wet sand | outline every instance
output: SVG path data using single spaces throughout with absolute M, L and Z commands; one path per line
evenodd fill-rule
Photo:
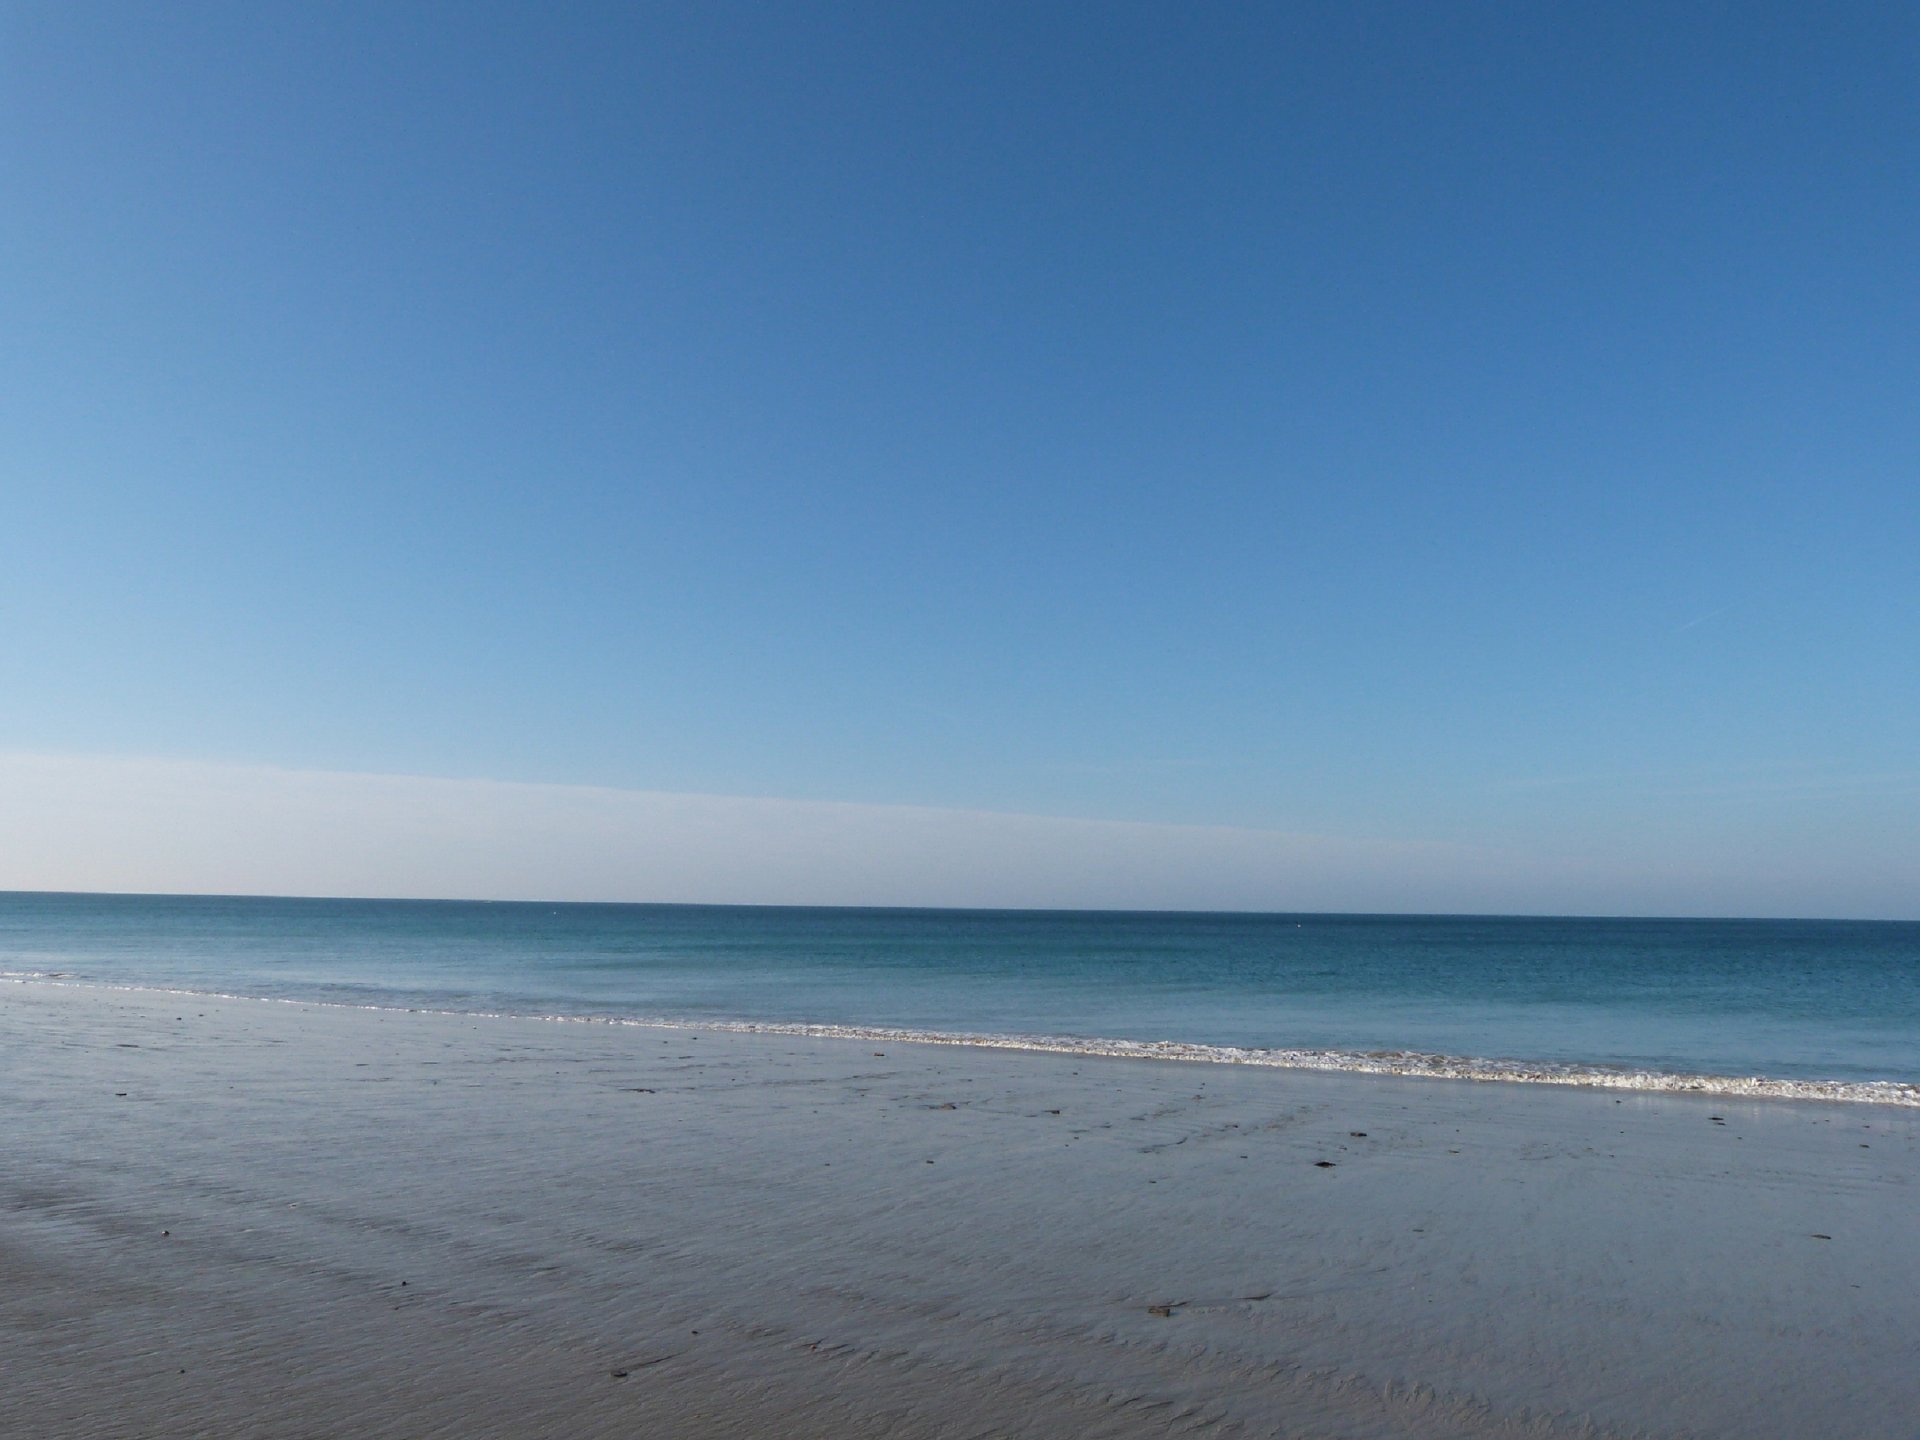
M 0 1435 L 46 1437 L 970 1436 L 1677 1437 L 1912 1439 L 1920 1429 L 1920 1118 L 1912 1109 L 1309 1073 L 906 1044 L 365 1011 L 31 983 L 0 985 Z

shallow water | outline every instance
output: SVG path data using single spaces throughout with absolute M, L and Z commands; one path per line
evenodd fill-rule
M 8 1115 L 0 1188 L 0 1436 L 520 1440 L 524 1437 L 845 1440 L 1164 1440 L 1172 1434 L 1402 1440 L 1911 1439 L 1920 1404 L 1920 1248 L 1912 1244 L 1920 1111 L 1105 1061 L 954 1046 L 902 1045 L 217 999 L 32 981 L 0 984 L 0 1084 Z
M 947 911 L 0 894 L 0 971 L 284 998 L 553 1015 L 864 1027 L 955 1035 L 1172 1043 L 1195 1058 L 1247 1059 L 1509 1078 L 1772 1077 L 1785 1081 L 1920 1083 L 1920 923 L 1884 922 Z

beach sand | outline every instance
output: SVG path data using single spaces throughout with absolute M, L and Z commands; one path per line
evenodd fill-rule
M 21 982 L 0 987 L 0 1434 L 9 1437 L 860 1437 L 1270 1435 L 1325 1437 L 1658 1436 L 1915 1440 L 1920 1421 L 1920 1113 L 1907 1109 L 1311 1073 L 908 1044 L 349 1009 Z

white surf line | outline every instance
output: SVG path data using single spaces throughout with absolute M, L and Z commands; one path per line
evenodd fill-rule
M 1441 1055 L 1410 1051 L 1348 1051 L 1220 1046 L 1170 1040 L 1154 1041 L 937 1031 L 891 1027 L 630 1016 L 571 1015 L 455 1009 L 295 998 L 69 979 L 51 972 L 0 972 L 0 980 L 16 984 L 322 1008 L 496 1020 L 529 1020 L 557 1023 L 927 1045 L 1141 1060 L 1173 1061 L 1406 1078 L 1481 1081 L 1753 1099 L 1859 1103 L 1920 1108 L 1920 1083 L 1893 1081 L 1849 1081 L 1696 1074 Z

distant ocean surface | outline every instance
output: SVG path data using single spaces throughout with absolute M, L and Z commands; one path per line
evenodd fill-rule
M 1327 1068 L 1920 1102 L 1920 923 L 921 910 L 0 894 L 0 975 L 344 1004 L 599 1019 L 797 1028 Z

